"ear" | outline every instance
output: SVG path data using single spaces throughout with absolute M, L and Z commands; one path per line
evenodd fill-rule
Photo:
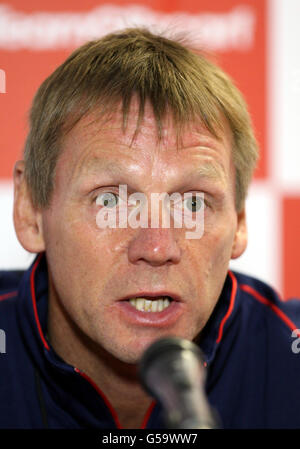
M 14 180 L 14 202 L 13 217 L 16 234 L 19 241 L 24 248 L 26 250 L 33 253 L 38 253 L 44 251 L 45 249 L 42 226 L 42 218 L 41 211 L 34 207 L 31 197 L 24 175 L 24 170 L 25 166 L 24 161 L 17 161 L 14 168 L 13 178 Z
M 246 217 L 245 208 L 243 208 L 241 212 L 238 213 L 237 220 L 237 227 L 236 231 L 232 248 L 232 253 L 230 258 L 235 259 L 241 256 L 244 252 L 247 246 L 248 239 L 248 235 L 246 221 Z

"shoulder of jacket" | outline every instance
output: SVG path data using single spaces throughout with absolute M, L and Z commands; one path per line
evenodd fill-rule
M 253 302 L 261 305 L 261 308 L 268 317 L 277 319 L 286 327 L 291 331 L 300 327 L 300 298 L 283 299 L 279 293 L 272 287 L 262 280 L 237 272 L 233 272 L 237 280 L 239 290 L 244 297 L 248 297 Z

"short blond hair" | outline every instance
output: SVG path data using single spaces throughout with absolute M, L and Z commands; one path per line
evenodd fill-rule
M 235 168 L 236 204 L 237 211 L 242 210 L 258 155 L 258 148 L 247 106 L 242 95 L 227 74 L 202 54 L 175 40 L 153 34 L 148 29 L 132 28 L 109 34 L 100 39 L 88 42 L 76 50 L 42 83 L 35 96 L 30 113 L 30 128 L 24 149 L 25 175 L 35 206 L 42 208 L 50 204 L 53 187 L 56 163 L 60 153 L 62 138 L 80 119 L 97 108 L 104 115 L 121 103 L 125 130 L 132 96 L 138 96 L 139 108 L 136 133 L 142 121 L 146 101 L 150 101 L 157 124 L 158 138 L 160 138 L 163 120 L 169 112 L 180 135 L 183 126 L 200 120 L 214 136 L 218 136 L 221 127 L 220 113 L 226 118 L 231 130 L 233 139 L 233 159 Z

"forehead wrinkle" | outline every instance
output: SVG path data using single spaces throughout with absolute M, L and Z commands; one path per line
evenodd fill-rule
M 89 158 L 87 162 L 80 167 L 78 175 L 87 174 L 85 173 L 93 172 L 97 173 L 101 170 L 103 172 L 109 172 L 109 174 L 114 174 L 118 175 L 123 174 L 126 172 L 133 174 L 135 170 L 129 166 L 128 162 L 120 164 L 117 160 L 112 161 L 100 156 L 94 156 Z M 226 176 L 224 166 L 219 162 L 217 162 L 217 166 L 214 162 L 208 161 L 207 162 L 196 164 L 195 168 L 191 171 L 180 170 L 179 175 L 182 174 L 183 177 L 192 177 L 209 178 L 214 180 L 218 180 L 225 181 Z M 135 162 L 134 157 L 132 162 Z

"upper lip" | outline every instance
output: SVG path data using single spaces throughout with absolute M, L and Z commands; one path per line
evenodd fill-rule
M 170 291 L 155 291 L 157 292 L 149 291 L 144 291 L 140 292 L 135 292 L 131 294 L 125 296 L 120 299 L 120 301 L 122 301 L 127 300 L 132 298 L 147 297 L 158 297 L 167 296 L 171 297 L 174 301 L 181 302 L 183 302 L 182 297 L 179 295 Z

